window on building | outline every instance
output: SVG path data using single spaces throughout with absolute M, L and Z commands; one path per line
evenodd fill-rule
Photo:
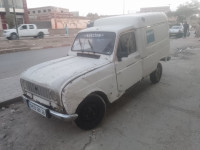
M 46 10 L 43 10 L 44 13 L 46 13 Z
M 24 8 L 23 7 L 23 0 L 12 0 L 14 1 L 10 0 L 7 0 L 8 2 L 9 7 L 12 8 L 13 6 L 13 2 L 15 7 L 15 8 L 20 9 Z
M 35 11 L 32 11 L 33 14 L 35 14 Z
M 51 9 L 48 9 L 48 12 L 51 12 Z
M 154 30 L 150 29 L 152 30 L 147 30 L 146 32 L 146 36 L 147 44 L 149 44 L 155 41 L 155 39 Z
M 30 14 L 30 11 L 28 11 L 28 14 Z
M 29 25 L 29 29 L 34 29 L 34 26 L 33 25 Z
M 38 13 L 41 13 L 41 10 L 38 10 Z
M 135 36 L 134 32 L 128 32 L 130 33 L 126 33 L 122 35 L 121 36 L 119 40 L 118 49 L 118 51 L 124 52 L 122 51 L 127 52 L 129 53 L 127 54 L 131 54 L 135 52 L 136 52 L 136 43 Z
M 63 11 L 60 12 L 63 13 Z

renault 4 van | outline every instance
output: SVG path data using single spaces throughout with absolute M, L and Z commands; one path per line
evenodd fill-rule
M 67 120 L 74 120 L 78 127 L 85 130 L 92 129 L 96 127 L 103 119 L 106 109 L 106 104 L 115 102 L 118 99 L 131 87 L 145 77 L 149 76 L 152 83 L 157 83 L 160 81 L 162 74 L 162 67 L 160 60 L 169 56 L 169 46 L 168 23 L 166 15 L 163 13 L 144 13 L 146 14 L 124 15 L 100 19 L 94 22 L 94 27 L 93 27 L 80 31 L 76 37 L 70 51 L 69 50 L 68 56 L 40 64 L 30 68 L 21 75 L 21 85 L 24 93 L 23 97 L 29 108 L 45 117 L 49 117 L 53 116 Z

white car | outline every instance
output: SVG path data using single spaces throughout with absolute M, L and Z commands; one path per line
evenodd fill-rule
M 37 29 L 37 26 L 34 24 L 21 24 L 23 25 L 19 25 L 18 29 L 18 33 L 17 35 L 17 31 L 16 29 L 12 29 L 4 30 L 3 33 L 4 37 L 5 37 L 9 40 L 15 40 L 19 38 L 20 37 L 25 37 L 44 38 L 44 35 L 49 34 L 48 29 Z
M 162 58 L 168 57 L 169 53 L 169 48 L 168 23 L 166 15 L 163 13 L 145 13 L 147 14 L 125 15 L 95 20 L 94 27 L 88 28 L 79 32 L 69 52 L 69 56 L 43 63 L 35 66 L 29 69 L 22 74 L 20 79 L 23 92 L 23 98 L 26 102 L 29 108 L 46 117 L 54 116 L 60 118 L 68 120 L 74 119 L 78 127 L 86 130 L 94 128 L 101 122 L 105 113 L 107 104 L 112 103 L 118 99 L 132 86 L 146 77 L 150 75 L 150 79 L 152 83 L 157 83 L 160 81 L 162 74 L 162 66 L 160 62 Z
M 171 36 L 176 36 L 178 38 L 182 37 L 184 33 L 183 29 L 184 31 L 184 27 L 182 25 L 178 25 L 176 26 L 172 26 L 169 30 L 170 37 Z

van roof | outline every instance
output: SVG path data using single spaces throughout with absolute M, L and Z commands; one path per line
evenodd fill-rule
M 141 28 L 164 22 L 166 22 L 168 21 L 166 16 L 165 14 L 160 12 L 161 13 L 142 13 L 127 15 L 122 15 L 118 16 L 110 17 L 99 19 L 94 22 L 94 27 L 88 28 L 84 30 L 83 31 L 83 32 L 100 31 L 105 31 L 116 32 L 116 33 L 128 28 L 135 28 L 133 29 Z

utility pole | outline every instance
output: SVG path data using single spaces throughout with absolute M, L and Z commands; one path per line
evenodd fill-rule
M 19 37 L 17 24 L 17 20 L 16 15 L 15 8 L 13 0 L 12 0 L 13 10 L 15 22 L 15 25 L 18 38 Z
M 125 13 L 125 0 L 123 0 L 123 16 Z

